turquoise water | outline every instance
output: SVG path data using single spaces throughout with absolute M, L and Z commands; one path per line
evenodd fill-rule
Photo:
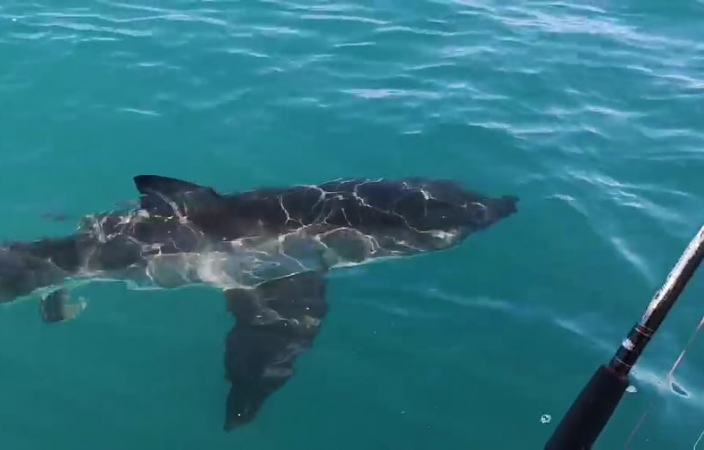
M 2 239 L 29 239 L 72 232 L 78 217 L 136 197 L 131 176 L 157 172 L 231 190 L 274 184 L 313 183 L 338 177 L 423 175 L 457 179 L 473 190 L 520 196 L 519 214 L 450 251 L 338 272 L 330 280 L 331 311 L 313 350 L 300 360 L 295 378 L 269 401 L 254 424 L 229 435 L 221 432 L 225 392 L 221 345 L 232 321 L 217 290 L 131 291 L 118 284 L 95 284 L 78 291 L 91 305 L 78 320 L 50 327 L 40 322 L 35 301 L 0 307 L 0 445 L 5 449 L 243 448 L 254 449 L 428 449 L 541 448 L 561 415 L 598 364 L 607 361 L 704 219 L 704 106 L 704 3 L 698 1 L 505 2 L 464 0 L 416 2 L 172 1 L 23 2 L 10 0 L 0 3 L 0 202 Z M 674 377 L 689 396 L 677 395 L 661 383 L 701 318 L 704 277 L 696 277 L 641 361 L 634 382 L 637 392 L 627 395 L 596 448 L 621 448 L 644 413 L 653 408 L 633 438 L 631 449 L 691 449 L 704 427 L 704 343 L 696 342 Z M 67 216 L 63 222 L 45 218 L 46 212 Z

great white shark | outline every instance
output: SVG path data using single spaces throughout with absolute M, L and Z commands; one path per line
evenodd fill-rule
M 335 180 L 320 184 L 261 188 L 225 194 L 210 187 L 164 176 L 138 174 L 133 181 L 140 194 L 138 207 L 83 217 L 75 233 L 67 236 L 5 243 L 0 248 L 0 303 L 34 297 L 40 298 L 41 318 L 50 324 L 74 318 L 83 307 L 70 299 L 70 289 L 95 280 L 119 280 L 144 289 L 168 289 L 203 283 L 222 290 L 227 309 L 236 319 L 225 340 L 224 361 L 226 379 L 232 384 L 226 401 L 224 429 L 228 431 L 252 421 L 267 399 L 293 376 L 297 359 L 311 348 L 328 310 L 325 275 L 334 268 L 442 250 L 456 246 L 472 234 L 489 227 L 517 212 L 518 197 L 508 195 L 494 198 L 465 189 L 455 181 L 420 178 Z

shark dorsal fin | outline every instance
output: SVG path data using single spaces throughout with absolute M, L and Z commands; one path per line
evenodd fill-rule
M 136 175 L 134 179 L 135 186 L 142 195 L 140 202 L 141 207 L 150 211 L 162 214 L 171 214 L 175 209 L 182 214 L 191 213 L 191 214 L 210 209 L 220 198 L 219 194 L 212 188 L 173 178 L 156 175 Z
M 212 188 L 201 186 L 194 183 L 173 178 L 156 175 L 138 175 L 134 177 L 135 186 L 141 194 L 145 195 L 157 193 L 169 197 L 176 194 L 199 191 L 208 191 L 213 194 L 217 194 Z

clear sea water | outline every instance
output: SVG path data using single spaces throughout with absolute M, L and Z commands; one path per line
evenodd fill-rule
M 521 197 L 519 214 L 450 251 L 338 272 L 330 280 L 331 311 L 314 349 L 301 359 L 293 381 L 272 397 L 253 424 L 228 435 L 221 430 L 226 389 L 222 363 L 222 343 L 232 321 L 217 290 L 132 291 L 119 284 L 93 284 L 76 292 L 91 303 L 77 320 L 51 327 L 40 322 L 36 300 L 0 307 L 0 447 L 10 450 L 163 449 L 458 449 L 541 448 L 566 408 L 597 366 L 609 359 L 704 219 L 704 4 L 701 0 L 541 1 L 456 0 L 327 2 L 311 0 L 221 1 L 3 1 L 0 6 L 0 238 L 6 241 L 72 233 L 79 217 L 137 197 L 131 177 L 143 172 L 174 176 L 228 190 L 296 183 L 313 183 L 339 177 L 421 175 L 456 179 L 470 188 L 494 195 L 512 194 Z M 674 377 L 687 396 L 669 390 L 664 378 L 704 314 L 704 272 L 693 281 L 640 362 L 633 381 L 637 392 L 628 394 L 595 448 L 622 448 L 645 412 L 650 411 L 630 442 L 637 449 L 691 449 L 704 429 L 704 343 L 696 340 Z

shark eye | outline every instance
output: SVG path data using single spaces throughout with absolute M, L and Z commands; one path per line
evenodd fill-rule
M 472 215 L 476 221 L 485 222 L 489 220 L 490 216 L 489 210 L 486 205 L 474 201 L 471 205 Z

